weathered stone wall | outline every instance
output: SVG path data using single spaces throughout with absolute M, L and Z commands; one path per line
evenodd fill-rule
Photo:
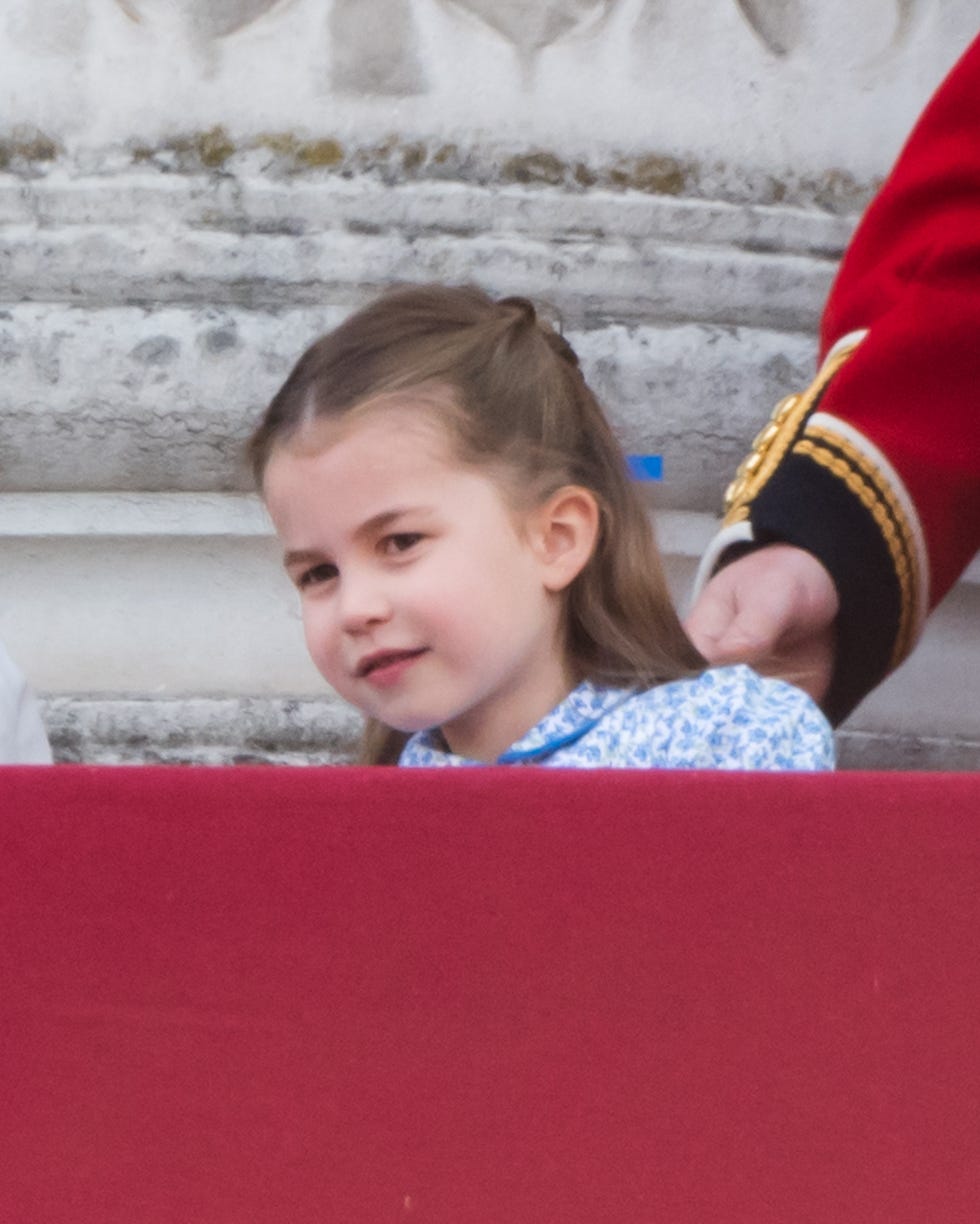
M 532 294 L 560 316 L 629 449 L 665 455 L 659 530 L 679 598 L 683 598 L 728 477 L 771 404 L 811 376 L 819 309 L 854 221 L 929 92 L 971 36 L 976 17 L 966 0 L 822 0 L 181 0 L 8 0 L 0 27 L 0 634 L 42 692 L 59 755 L 74 759 L 334 759 L 350 750 L 356 723 L 329 695 L 305 658 L 293 596 L 280 572 L 264 513 L 249 495 L 240 446 L 261 407 L 306 342 L 390 280 L 476 280 L 495 292 Z M 980 765 L 980 680 L 975 679 L 980 587 L 963 582 L 911 665 L 854 716 L 844 755 L 852 763 Z
M 200 162 L 212 168 L 286 171 L 321 165 L 352 173 L 378 167 L 399 182 L 407 176 L 621 186 L 677 192 L 733 193 L 764 202 L 796 197 L 849 203 L 885 168 L 929 90 L 976 29 L 976 14 L 968 0 L 665 0 L 7 0 L 0 52 L 0 124 L 8 160 L 21 163 L 66 151 L 94 165 L 118 164 L 119 154 L 171 169 Z

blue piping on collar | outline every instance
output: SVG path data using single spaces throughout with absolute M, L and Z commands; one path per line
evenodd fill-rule
M 577 741 L 590 731 L 611 712 L 635 696 L 638 690 L 632 688 L 621 692 L 618 700 L 597 712 L 594 717 L 560 736 L 528 749 L 510 749 L 498 758 L 496 764 L 503 765 L 525 763 L 550 754 Z

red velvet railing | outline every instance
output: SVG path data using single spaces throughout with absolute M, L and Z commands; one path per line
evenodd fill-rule
M 512 771 L 101 769 L 0 770 L 0 1219 L 6 1224 L 777 1224 L 947 1224 L 980 1220 L 980 775 L 845 775 L 821 777 Z

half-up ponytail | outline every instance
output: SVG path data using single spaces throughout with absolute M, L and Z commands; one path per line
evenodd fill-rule
M 533 303 L 528 299 L 522 296 L 511 296 L 498 300 L 497 305 L 498 309 L 513 316 L 513 321 L 520 325 L 530 327 L 537 323 L 537 312 Z

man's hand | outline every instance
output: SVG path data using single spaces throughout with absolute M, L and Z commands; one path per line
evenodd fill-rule
M 707 583 L 687 619 L 685 628 L 696 646 L 711 664 L 746 662 L 765 674 L 779 676 L 804 689 L 819 703 L 827 693 L 833 669 L 835 646 L 834 624 L 839 605 L 837 591 L 827 571 L 812 554 L 790 545 L 775 543 L 752 552 L 723 568 Z

